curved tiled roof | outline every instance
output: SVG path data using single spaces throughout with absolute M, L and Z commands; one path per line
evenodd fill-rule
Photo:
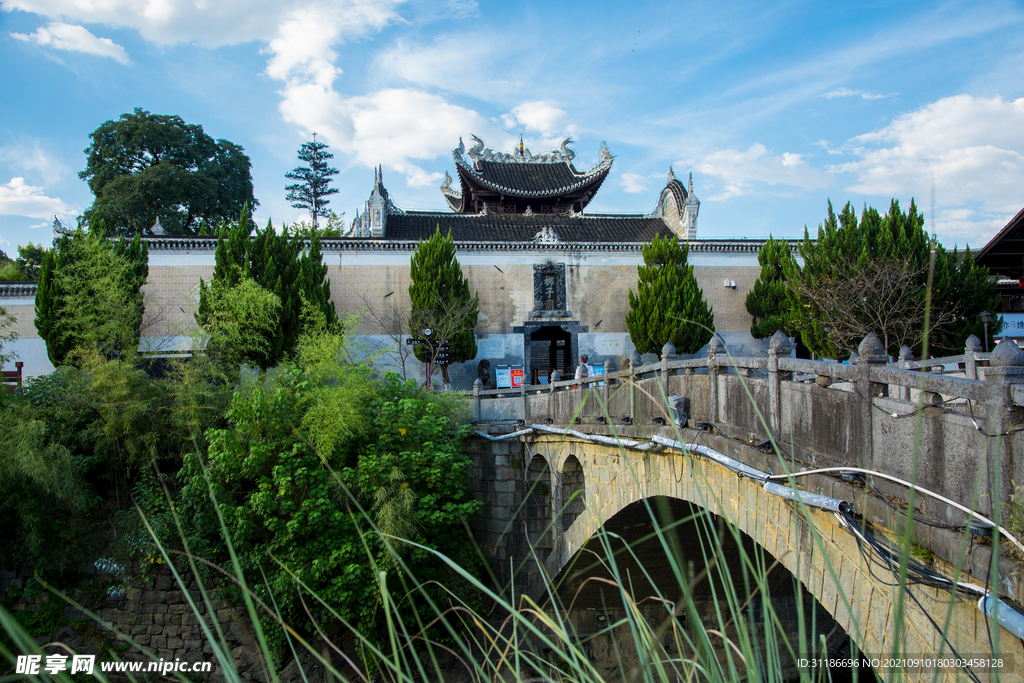
M 388 240 L 411 240 L 428 239 L 439 225 L 443 233 L 450 229 L 454 241 L 519 242 L 531 242 L 544 227 L 551 228 L 563 243 L 589 242 L 604 243 L 608 242 L 639 243 L 649 242 L 657 235 L 667 237 L 675 234 L 661 218 L 638 215 L 594 215 L 580 216 L 541 214 L 454 214 L 438 212 L 419 212 L 409 211 L 403 216 L 389 215 L 386 232 Z
M 0 282 L 0 298 L 30 297 L 34 299 L 37 289 L 37 282 Z
M 594 194 L 612 167 L 610 161 L 601 163 L 584 173 L 577 172 L 570 162 L 552 163 L 531 163 L 480 161 L 472 165 L 467 162 L 459 155 L 455 155 L 458 172 L 464 185 L 475 185 L 506 196 L 528 198 L 552 198 L 577 193 L 589 189 Z

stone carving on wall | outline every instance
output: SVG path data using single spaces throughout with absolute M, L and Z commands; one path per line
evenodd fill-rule
M 530 314 L 534 317 L 564 317 L 568 314 L 566 310 L 566 293 L 565 264 L 557 264 L 549 261 L 543 264 L 534 264 L 534 311 Z

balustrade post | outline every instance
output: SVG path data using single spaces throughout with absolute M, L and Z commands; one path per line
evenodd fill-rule
M 1013 339 L 1005 336 L 992 353 L 985 375 L 987 394 L 985 424 L 985 431 L 989 436 L 986 440 L 986 489 L 982 492 L 981 511 L 999 519 L 999 505 L 1008 500 L 1013 492 L 1013 448 L 1012 437 L 1000 436 L 1021 419 L 1021 409 L 1013 405 L 1011 392 L 1014 384 L 1024 384 L 1024 353 Z
M 642 358 L 635 349 L 629 358 L 630 368 L 630 390 L 629 399 L 630 415 L 635 422 L 638 422 L 636 407 L 637 387 L 637 380 L 636 376 L 638 368 L 642 365 Z
M 480 393 L 482 385 L 482 380 L 478 378 L 474 381 L 473 388 L 473 396 L 476 419 L 478 422 L 482 420 L 482 410 Z
M 981 342 L 977 336 L 971 334 L 966 341 L 964 354 L 965 358 L 964 367 L 966 379 L 978 379 L 977 364 L 977 354 L 981 352 Z
M 876 334 L 872 332 L 864 338 L 858 348 L 855 361 L 857 369 L 855 387 L 856 391 L 864 401 L 861 404 L 862 423 L 864 427 L 863 442 L 863 466 L 876 470 L 873 454 L 873 399 L 888 395 L 888 385 L 870 381 L 870 371 L 872 367 L 884 366 L 888 360 L 885 348 Z
M 676 349 L 672 343 L 669 341 L 664 344 L 661 353 L 661 381 L 664 398 L 670 395 L 669 386 L 669 363 L 677 359 Z
M 720 336 L 716 332 L 710 341 L 708 353 L 709 354 L 708 365 L 709 387 L 709 421 L 713 424 L 717 424 L 719 420 L 718 386 L 719 368 L 717 360 L 717 356 L 725 353 L 726 349 L 724 342 Z
M 781 374 L 779 368 L 779 358 L 788 355 L 790 350 L 789 339 L 780 329 L 770 339 L 768 362 L 769 416 L 771 434 L 775 439 L 780 440 L 782 420 L 781 409 Z
M 555 418 L 555 402 L 554 395 L 556 391 L 555 383 L 561 381 L 561 373 L 556 369 L 551 372 L 549 379 L 548 408 L 548 417 Z
M 612 386 L 616 381 L 609 376 L 616 371 L 615 363 L 611 358 L 607 358 L 604 364 L 605 380 L 605 386 Z
M 900 350 L 898 360 L 898 367 L 905 370 L 910 368 L 910 364 L 913 360 L 913 353 L 911 348 L 907 345 L 903 345 Z M 898 398 L 908 401 L 911 399 L 911 386 L 899 385 L 897 389 Z
M 524 376 L 519 388 L 520 390 L 520 395 L 523 409 L 524 421 L 529 422 L 528 399 L 526 389 L 527 386 L 526 381 L 526 377 Z

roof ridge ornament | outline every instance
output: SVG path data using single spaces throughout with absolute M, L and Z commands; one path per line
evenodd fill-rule
M 533 237 L 533 242 L 537 244 L 557 244 L 562 242 L 562 241 L 558 234 L 549 226 L 545 226 Z
M 671 164 L 669 169 L 668 176 L 668 182 L 670 183 L 673 181 L 677 180 L 672 166 Z M 691 175 L 691 181 L 692 179 L 692 173 Z
M 547 153 L 535 154 L 526 146 L 521 136 L 518 145 L 513 146 L 512 153 L 495 152 L 492 148 L 486 147 L 484 141 L 474 133 L 471 138 L 475 143 L 467 152 L 461 138 L 459 146 L 453 150 L 453 154 L 458 160 L 464 153 L 474 164 L 481 161 L 499 163 L 571 163 L 576 156 L 576 152 L 569 147 L 574 142 L 571 137 L 565 137 L 557 148 Z

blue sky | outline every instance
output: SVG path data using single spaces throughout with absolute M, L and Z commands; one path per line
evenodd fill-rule
M 915 2 L 777 3 L 531 2 L 309 0 L 0 0 L 0 54 L 5 80 L 0 106 L 0 248 L 12 254 L 16 244 L 51 241 L 50 216 L 73 220 L 93 199 L 78 176 L 93 129 L 137 107 L 202 125 L 208 134 L 242 145 L 252 160 L 259 221 L 278 224 L 303 218 L 284 200 L 285 173 L 296 165 L 295 150 L 315 130 L 334 150 L 339 192 L 330 202 L 349 221 L 368 196 L 378 163 L 392 197 L 401 208 L 444 209 L 439 185 L 446 170 L 454 174 L 451 149 L 475 132 L 496 150 L 508 151 L 521 133 L 535 153 L 555 148 L 565 134 L 574 137 L 578 169 L 596 163 L 602 140 L 617 157 L 611 176 L 588 209 L 597 212 L 647 212 L 653 207 L 671 164 L 680 178 L 692 172 L 701 207 L 698 232 L 703 238 L 797 236 L 821 223 L 828 202 L 886 207 L 893 196 L 906 205 L 914 196 L 943 244 L 981 247 L 1024 203 L 1024 4 L 1018 2 Z

